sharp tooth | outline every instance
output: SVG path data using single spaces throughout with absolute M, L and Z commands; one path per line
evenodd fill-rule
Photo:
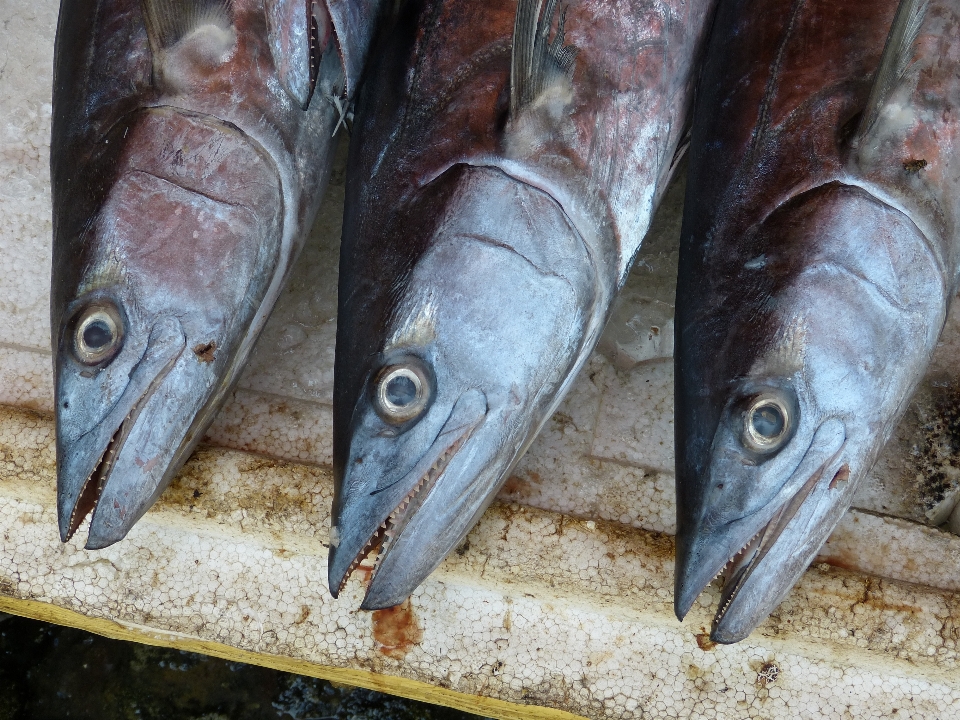
M 459 449 L 466 437 L 462 437 L 443 452 L 421 478 L 414 488 L 403 498 L 395 509 L 381 525 L 375 536 L 367 546 L 372 547 L 375 541 L 383 539 L 378 552 L 376 563 L 378 567 L 386 545 L 396 536 L 395 523 L 405 512 L 413 501 L 425 487 L 429 487 L 442 473 L 448 461 Z M 360 556 L 365 556 L 367 552 L 366 547 Z

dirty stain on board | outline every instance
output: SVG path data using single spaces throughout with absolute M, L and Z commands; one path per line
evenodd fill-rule
M 909 425 L 912 429 L 910 439 L 908 472 L 913 471 L 918 503 L 922 514 L 930 525 L 939 525 L 950 521 L 960 498 L 960 383 L 955 379 L 932 377 L 925 381 L 913 399 L 908 416 Z M 960 523 L 950 522 L 949 527 L 956 532 Z
M 327 543 L 327 510 L 332 494 L 329 485 L 330 469 L 306 466 L 254 455 L 230 455 L 225 460 L 222 451 L 201 445 L 157 502 L 157 507 L 166 511 L 185 510 L 197 517 L 227 523 L 253 524 L 277 531 L 295 530 L 299 537 L 314 537 Z M 242 481 L 256 476 L 255 481 Z
M 778 664 L 775 661 L 771 660 L 762 664 L 757 670 L 757 675 L 756 684 L 758 688 L 765 688 L 775 683 L 780 676 L 781 670 Z

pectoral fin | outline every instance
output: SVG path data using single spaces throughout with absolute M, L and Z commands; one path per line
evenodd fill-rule
M 234 25 L 232 0 L 142 0 L 145 23 L 153 59 L 153 84 L 164 92 L 176 94 L 191 92 L 230 58 L 236 46 L 236 31 Z
M 916 40 L 930 0 L 901 0 L 892 24 L 873 83 L 856 135 L 855 143 L 864 138 L 876 122 L 881 110 L 888 99 L 892 90 L 900 80 L 914 56 Z
M 568 76 L 572 73 L 578 49 L 574 46 L 564 44 L 565 11 L 561 11 L 556 32 L 552 40 L 548 40 L 553 18 L 560 0 L 548 0 L 541 17 L 540 12 L 542 0 L 520 0 L 515 21 L 511 65 L 511 94 L 510 113 L 514 118 L 528 105 L 538 98 L 557 76 Z
M 204 25 L 211 24 L 229 28 L 233 23 L 232 0 L 142 0 L 145 21 L 150 42 L 154 52 L 172 47 L 191 32 Z

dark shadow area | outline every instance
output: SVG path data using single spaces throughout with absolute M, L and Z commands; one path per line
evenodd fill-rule
M 362 689 L 335 686 L 327 681 L 177 650 L 111 640 L 83 631 L 0 614 L 0 720 L 61 720 L 68 718 L 99 720 L 475 720 L 479 716 Z

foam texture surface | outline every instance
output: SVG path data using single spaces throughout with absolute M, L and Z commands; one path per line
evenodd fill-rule
M 500 499 L 465 543 L 399 611 L 373 615 L 356 611 L 363 589 L 355 579 L 337 602 L 326 593 L 326 548 L 331 496 L 331 398 L 344 145 L 316 228 L 232 398 L 212 425 L 205 445 L 125 542 L 94 553 L 57 540 L 48 303 L 51 231 L 48 168 L 52 50 L 58 2 L 1 0 L 5 22 L 0 41 L 0 406 L 0 583 L 0 592 L 142 627 L 187 634 L 260 652 L 416 679 L 462 692 L 561 708 L 591 717 L 923 718 L 960 716 L 960 603 L 960 538 L 948 529 L 960 529 L 960 307 L 954 307 L 932 366 L 899 429 L 819 559 L 779 609 L 750 639 L 734 647 L 713 647 L 703 634 L 718 592 L 711 586 L 683 626 L 672 617 L 672 533 L 674 529 L 672 332 L 682 176 L 668 193 L 600 344 L 570 392 L 505 486 Z

